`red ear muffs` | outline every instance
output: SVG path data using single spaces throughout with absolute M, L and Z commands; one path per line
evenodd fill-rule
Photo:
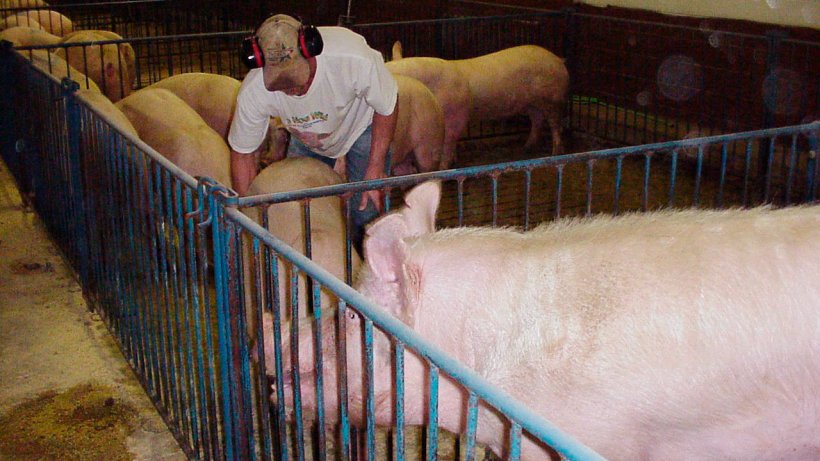
M 241 47 L 241 61 L 250 69 L 259 68 L 264 66 L 264 55 L 259 47 L 257 37 L 255 36 L 251 36 L 243 39 Z
M 300 22 L 301 25 L 298 32 L 298 41 L 300 53 L 307 59 L 317 56 L 323 51 L 323 41 L 321 35 L 316 27 L 311 25 L 305 25 Z M 258 38 L 255 36 L 250 36 L 243 39 L 241 47 L 241 61 L 250 69 L 260 68 L 264 66 L 264 55 L 258 43 Z
M 306 58 L 314 57 L 322 53 L 323 47 L 323 40 L 317 28 L 311 25 L 303 25 L 300 29 L 298 38 L 302 55 Z

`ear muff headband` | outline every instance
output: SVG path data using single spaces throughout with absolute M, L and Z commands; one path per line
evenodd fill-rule
M 312 25 L 304 25 L 299 18 L 300 24 L 297 39 L 299 45 L 300 53 L 307 59 L 319 55 L 323 49 L 323 41 L 321 35 L 316 27 Z M 246 66 L 251 69 L 263 67 L 265 62 L 264 56 L 258 42 L 258 37 L 254 36 L 250 36 L 243 39 L 241 50 L 242 55 L 241 59 Z

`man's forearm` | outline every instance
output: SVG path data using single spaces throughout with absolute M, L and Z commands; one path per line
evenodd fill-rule
M 370 179 L 383 176 L 385 168 L 385 164 L 388 150 L 392 141 L 398 117 L 399 106 L 397 101 L 392 114 L 386 116 L 375 113 L 373 117 L 370 157 L 368 163 L 367 172 L 364 179 Z
M 231 150 L 231 172 L 232 188 L 240 195 L 245 195 L 250 185 L 257 173 L 257 156 L 253 153 L 244 154 Z

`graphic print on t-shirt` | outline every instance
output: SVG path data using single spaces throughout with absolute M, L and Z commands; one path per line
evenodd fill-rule
M 285 120 L 285 124 L 289 127 L 289 131 L 299 139 L 306 146 L 321 150 L 323 146 L 322 141 L 330 136 L 330 133 L 319 133 L 315 132 L 316 126 L 328 120 L 328 115 L 320 111 L 316 111 L 304 116 L 296 116 L 290 117 Z

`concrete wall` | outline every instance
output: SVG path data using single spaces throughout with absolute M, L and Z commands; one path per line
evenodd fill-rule
M 593 6 L 604 7 L 608 6 L 648 10 L 666 14 L 699 17 L 712 17 L 745 20 L 764 23 L 820 29 L 820 0 L 576 0 L 577 3 L 584 3 Z

